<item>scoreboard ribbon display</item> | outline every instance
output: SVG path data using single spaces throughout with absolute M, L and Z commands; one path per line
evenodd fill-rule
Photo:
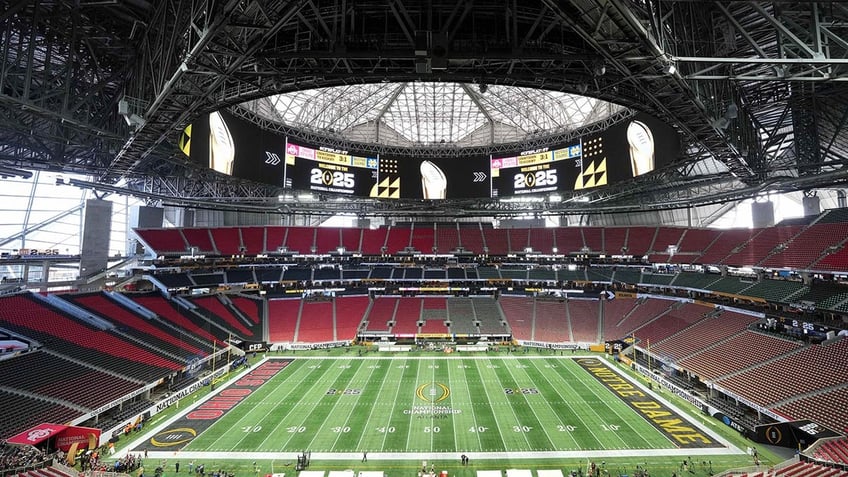
M 578 143 L 552 151 L 546 149 L 529 151 L 513 157 L 493 158 L 491 161 L 492 197 L 543 193 L 574 189 L 574 185 L 585 173 L 582 169 L 582 144 Z
M 286 166 L 286 185 L 298 190 L 309 190 L 367 197 L 377 180 L 378 158 L 353 156 L 344 151 L 329 150 L 325 148 L 313 148 L 288 142 L 286 146 L 285 162 Z

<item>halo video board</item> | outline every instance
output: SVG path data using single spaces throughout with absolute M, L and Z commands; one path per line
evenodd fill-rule
M 350 155 L 348 151 L 333 149 L 325 147 L 313 147 L 292 142 L 287 142 L 285 157 L 285 185 L 294 189 L 343 194 L 361 197 L 367 197 L 376 186 L 377 180 L 378 158 Z
M 179 141 L 179 147 L 195 163 L 235 177 L 276 186 L 280 186 L 283 176 L 285 139 L 279 135 L 270 131 L 266 131 L 249 122 L 236 117 L 225 111 L 217 111 L 198 118 L 183 131 Z
M 680 151 L 680 140 L 675 130 L 657 119 L 641 113 L 598 132 L 585 135 L 565 144 L 497 156 L 447 157 L 426 158 L 359 154 L 323 146 L 292 141 L 224 111 L 218 111 L 200 117 L 186 128 L 179 141 L 180 148 L 193 162 L 239 178 L 299 190 L 332 193 L 350 196 L 392 199 L 465 199 L 576 191 L 605 186 L 646 174 L 673 161 Z
M 379 179 L 377 194 L 371 197 L 419 199 L 477 198 L 490 196 L 489 159 L 485 156 L 462 158 L 432 158 L 424 159 L 411 157 L 393 158 L 380 156 Z
M 638 114 L 633 118 L 614 125 L 601 132 L 586 135 L 565 146 L 517 152 L 515 155 L 491 158 L 492 198 L 526 194 L 584 190 L 612 184 L 648 173 L 671 162 L 679 152 L 679 138 L 673 129 L 653 117 L 643 114 Z

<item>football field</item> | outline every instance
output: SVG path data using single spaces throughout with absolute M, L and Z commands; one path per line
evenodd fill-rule
M 652 392 L 623 376 L 599 358 L 488 356 L 467 357 L 305 358 L 265 361 L 171 423 L 142 444 L 141 448 L 192 452 L 243 453 L 315 452 L 322 453 L 442 453 L 447 452 L 496 453 L 645 450 L 728 451 L 724 444 Z

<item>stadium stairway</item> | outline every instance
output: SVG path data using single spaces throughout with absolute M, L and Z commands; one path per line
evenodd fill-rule
M 565 316 L 566 320 L 565 321 L 569 339 L 570 342 L 574 342 L 574 332 L 572 324 L 571 311 L 571 307 L 567 305 L 570 303 L 567 300 L 565 308 Z
M 299 332 L 301 324 L 303 313 L 304 304 L 304 300 L 299 300 L 299 305 L 297 314 L 297 318 L 295 324 L 293 342 L 299 342 Z
M 604 299 L 599 300 L 598 309 L 597 332 L 597 343 L 604 343 L 604 333 L 605 325 L 604 321 L 605 317 L 605 310 L 606 300 Z

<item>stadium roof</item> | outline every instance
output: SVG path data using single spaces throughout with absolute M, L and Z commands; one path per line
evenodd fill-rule
M 415 81 L 349 85 L 297 91 L 254 100 L 241 106 L 266 118 L 295 128 L 338 135 L 349 140 L 400 146 L 410 146 L 434 144 L 450 144 L 463 147 L 517 142 L 537 136 L 566 132 L 597 122 L 625 108 L 600 99 L 558 91 L 502 85 Z

